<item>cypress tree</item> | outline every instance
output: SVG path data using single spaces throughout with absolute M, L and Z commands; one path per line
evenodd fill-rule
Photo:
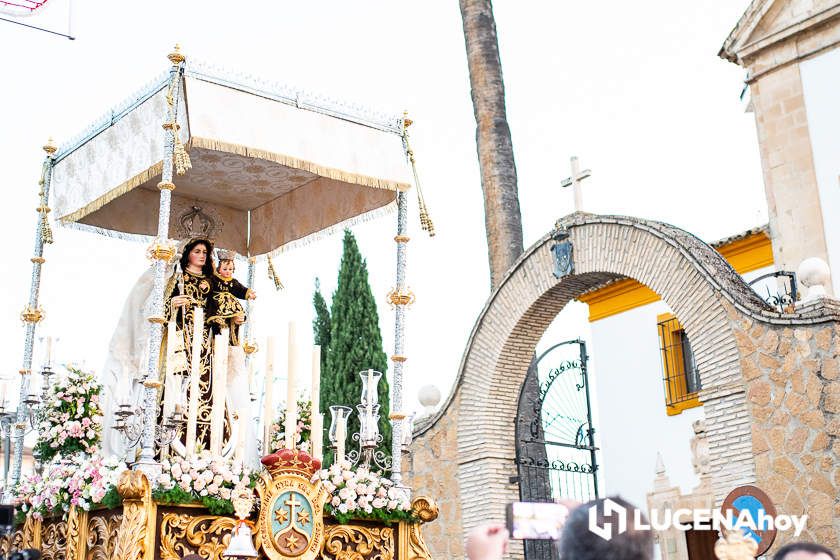
M 344 230 L 343 251 L 336 290 L 333 295 L 330 316 L 331 327 L 325 368 L 322 374 L 322 402 L 326 405 L 345 405 L 353 408 L 348 425 L 346 447 L 347 451 L 356 449 L 357 443 L 352 440 L 352 434 L 358 433 L 360 426 L 356 405 L 360 403 L 362 383 L 358 373 L 371 368 L 383 374 L 378 387 L 380 410 L 379 430 L 384 439 L 379 448 L 390 456 L 391 442 L 391 428 L 389 418 L 389 386 L 385 375 L 387 368 L 387 358 L 383 348 L 376 303 L 369 284 L 366 263 L 360 252 L 355 238 L 349 230 Z
M 314 344 L 320 345 L 321 349 L 320 363 L 321 369 L 321 378 L 320 409 L 324 416 L 325 423 L 328 423 L 330 418 L 329 411 L 329 407 L 332 399 L 329 386 L 325 386 L 325 381 L 331 378 L 326 369 L 326 359 L 329 345 L 331 325 L 329 308 L 320 290 L 320 282 L 316 277 L 315 286 L 315 291 L 313 295 L 313 303 L 315 314 L 313 321 Z M 327 424 L 322 435 L 323 441 L 328 442 L 328 431 L 329 425 Z M 329 449 L 325 450 L 329 453 Z

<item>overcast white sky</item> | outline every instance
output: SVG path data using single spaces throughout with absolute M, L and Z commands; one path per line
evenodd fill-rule
M 178 41 L 188 56 L 394 112 L 407 108 L 415 122 L 411 132 L 424 190 L 439 235 L 430 240 L 419 229 L 413 202 L 408 278 L 418 300 L 408 315 L 406 405 L 414 409 L 418 387 L 435 382 L 445 395 L 452 385 L 469 332 L 489 292 L 482 200 L 474 139 L 474 123 L 460 15 L 457 1 L 395 2 L 143 1 L 76 0 L 73 7 L 74 42 L 0 21 L 0 49 L 5 53 L 0 97 L 5 288 L 0 304 L 1 374 L 15 377 L 22 358 L 23 329 L 18 317 L 28 295 L 42 145 L 50 134 L 62 143 L 168 66 L 165 56 Z M 572 195 L 558 188 L 574 154 L 594 173 L 585 185 L 584 206 L 590 212 L 627 214 L 668 221 L 711 241 L 767 221 L 753 116 L 743 111 L 743 70 L 716 57 L 716 51 L 747 5 L 747 0 L 625 2 L 620 0 L 593 2 L 499 0 L 495 9 L 517 167 L 526 247 L 572 209 Z M 41 299 L 48 316 L 40 332 L 61 337 L 57 358 L 99 370 L 125 295 L 146 266 L 145 247 L 56 227 L 56 244 L 47 247 Z M 286 322 L 296 320 L 303 344 L 310 342 L 311 300 L 314 277 L 319 276 L 327 298 L 334 290 L 341 244 L 340 235 L 278 258 L 275 263 L 287 289 L 274 295 L 263 269 L 258 274 L 259 309 L 254 320 L 260 337 L 271 331 L 285 338 Z M 393 317 L 384 299 L 394 277 L 394 219 L 390 218 L 355 228 L 368 263 L 373 291 L 379 302 L 386 352 L 392 353 Z M 67 0 L 50 0 L 50 10 L 26 22 L 66 31 Z M 587 330 L 580 309 L 559 330 L 570 335 Z

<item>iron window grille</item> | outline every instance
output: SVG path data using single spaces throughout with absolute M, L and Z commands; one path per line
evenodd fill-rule
M 675 316 L 669 315 L 658 320 L 658 327 L 663 366 L 663 380 L 667 407 L 675 407 L 697 399 L 702 385 L 689 338 Z

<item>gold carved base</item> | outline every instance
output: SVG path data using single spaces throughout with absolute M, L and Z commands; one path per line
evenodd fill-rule
M 38 521 L 30 517 L 9 535 L 0 538 L 0 554 L 7 557 L 11 551 L 29 548 L 41 549 L 43 560 L 178 560 L 190 554 L 197 554 L 207 560 L 222 560 L 222 553 L 227 548 L 235 521 L 233 517 L 211 515 L 201 506 L 190 504 L 176 506 L 160 504 L 153 501 L 147 478 L 137 470 L 124 473 L 118 484 L 118 490 L 123 498 L 123 507 L 111 510 L 103 509 L 86 512 L 73 508 L 66 517 Z M 431 560 L 431 555 L 423 540 L 421 529 L 423 523 L 434 521 L 438 516 L 438 510 L 433 500 L 418 496 L 411 506 L 420 523 L 399 522 L 392 525 L 363 521 L 342 525 L 330 518 L 324 518 L 325 537 L 319 558 L 323 560 Z M 260 559 L 265 559 L 261 548 L 262 536 L 257 530 L 255 534 L 255 546 L 260 552 Z

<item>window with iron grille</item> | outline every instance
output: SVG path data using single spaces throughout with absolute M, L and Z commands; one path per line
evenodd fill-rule
M 663 380 L 666 402 L 666 410 L 669 415 L 678 414 L 684 410 L 701 404 L 699 400 L 698 393 L 701 388 L 701 382 L 688 336 L 675 316 L 669 313 L 657 316 L 657 324 L 659 335 L 663 367 Z

